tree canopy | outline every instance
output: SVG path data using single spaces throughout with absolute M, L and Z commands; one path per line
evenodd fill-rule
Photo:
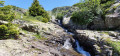
M 29 13 L 30 15 L 35 17 L 38 16 L 43 16 L 41 17 L 45 18 L 49 19 L 48 13 L 44 10 L 44 8 L 40 5 L 38 0 L 34 0 L 31 7 L 29 9 Z
M 4 6 L 4 5 L 4 1 L 0 1 L 0 6 L 2 6 L 4 7 L 0 7 L 0 20 L 11 21 L 15 18 L 15 16 L 12 10 L 11 11 L 11 6 L 10 5 L 6 6 Z
M 96 18 L 101 17 L 104 19 L 104 18 L 107 13 L 106 13 L 109 8 L 114 2 L 116 0 L 84 0 L 83 2 L 79 3 L 78 3 L 72 6 L 80 7 L 78 8 L 81 9 L 77 12 L 74 12 L 71 18 L 73 21 L 73 22 L 83 25 L 89 24 L 91 22 Z

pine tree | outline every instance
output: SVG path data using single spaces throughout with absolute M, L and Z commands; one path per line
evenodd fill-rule
M 12 8 L 10 5 L 4 6 L 4 2 L 6 1 L 0 1 L 0 20 L 11 21 L 14 19 L 15 19 L 15 15 L 13 11 L 11 10 Z
M 39 1 L 38 0 L 34 0 L 31 7 L 29 9 L 29 13 L 30 15 L 35 17 L 36 16 L 42 16 L 44 18 L 50 19 L 49 18 L 48 14 L 40 4 L 39 6 Z
M 4 6 L 4 1 L 0 1 L 0 6 Z

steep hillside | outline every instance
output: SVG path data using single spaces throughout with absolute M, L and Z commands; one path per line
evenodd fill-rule
M 34 0 L 33 3 L 29 9 L 30 10 L 23 9 L 12 5 L 4 6 L 4 2 L 2 1 L 0 1 L 0 47 L 0 56 L 119 56 L 120 54 L 120 8 L 120 1 L 115 2 L 114 0 L 88 0 L 90 1 L 86 0 L 84 2 L 75 4 L 76 5 L 71 6 L 59 7 L 55 8 L 51 11 L 48 12 L 44 10 L 44 8 L 40 5 L 38 0 Z M 52 18 L 50 19 L 49 20 L 49 15 Z
M 66 6 L 62 7 L 58 7 L 53 9 L 52 12 L 53 15 L 58 16 L 58 14 L 60 14 L 64 15 L 68 14 L 68 16 L 72 15 L 72 12 L 79 10 L 79 8 L 71 6 Z
M 18 7 L 11 5 L 13 10 L 22 14 L 23 14 L 27 12 L 27 9 L 25 9 Z

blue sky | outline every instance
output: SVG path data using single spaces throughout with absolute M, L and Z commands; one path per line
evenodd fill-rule
M 56 7 L 68 6 L 72 6 L 74 4 L 79 2 L 79 0 L 39 0 L 40 4 L 44 7 L 45 10 L 51 10 Z M 28 9 L 31 5 L 33 2 L 33 0 L 2 0 L 5 1 L 5 5 L 14 5 L 18 7 L 25 8 L 23 9 Z

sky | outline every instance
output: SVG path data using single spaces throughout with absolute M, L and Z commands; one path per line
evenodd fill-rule
M 40 6 L 41 4 L 43 8 L 44 6 L 44 9 L 48 11 L 51 10 L 56 7 L 68 6 L 72 6 L 74 4 L 79 2 L 79 0 L 39 0 Z M 26 9 L 28 9 L 31 5 L 33 2 L 33 0 L 3 0 L 1 1 L 5 1 L 5 5 L 12 5 Z

